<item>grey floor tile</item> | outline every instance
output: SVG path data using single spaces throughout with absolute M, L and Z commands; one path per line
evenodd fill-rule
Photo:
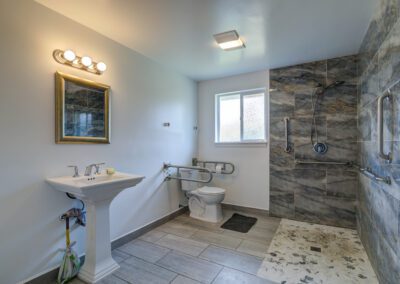
M 131 257 L 131 255 L 120 250 L 116 249 L 114 249 L 111 254 L 112 254 L 113 259 L 118 263 L 119 263 L 130 257 Z
M 157 284 L 163 284 L 170 283 L 177 275 L 177 274 L 168 270 L 153 264 L 147 262 L 135 257 L 131 257 L 120 264 L 121 267 L 114 273 L 115 276 L 124 280 L 130 283 L 141 284 L 150 284 L 148 283 Z
M 249 231 L 248 233 L 242 233 L 230 230 L 225 230 L 223 234 L 226 235 L 238 238 L 247 239 L 245 240 L 250 240 L 264 244 L 268 244 L 273 237 L 275 233 L 276 230 L 274 229 L 257 227 L 253 226 Z
M 264 258 L 267 252 L 269 245 L 270 244 L 265 244 L 248 240 L 243 240 L 239 247 L 236 249 L 237 251 L 245 253 L 259 257 Z
M 209 244 L 202 242 L 177 236 L 170 234 L 168 234 L 162 238 L 158 241 L 157 240 L 156 244 L 175 250 L 194 256 L 198 256 Z
M 130 283 L 126 281 L 120 278 L 119 278 L 113 274 L 110 275 L 104 278 L 99 282 L 96 284 L 125 284 Z
M 130 242 L 116 249 L 117 250 L 124 252 L 142 259 L 153 263 L 160 259 L 167 254 L 170 250 L 164 247 L 159 246 L 155 244 L 147 242 L 140 240 L 136 240 L 131 242 Z
M 233 237 L 226 235 L 200 230 L 199 230 L 190 238 L 192 239 L 223 247 L 232 249 L 236 249 L 238 247 L 242 240 L 238 238 Z
M 181 275 L 179 275 L 173 280 L 174 281 L 170 283 L 173 284 L 197 284 L 202 283 L 194 280 Z
M 157 230 L 162 231 L 166 233 L 172 234 L 183 237 L 189 237 L 191 236 L 195 233 L 197 229 L 194 227 L 185 224 L 185 223 L 174 220 L 173 220 L 166 223 L 157 228 Z
M 152 230 L 143 235 L 138 238 L 140 239 L 149 242 L 153 242 L 153 243 L 157 241 L 167 234 L 167 233 L 160 231 L 156 230 Z
M 224 268 L 213 282 L 213 284 L 231 284 L 235 283 L 239 284 L 273 284 L 275 283 L 269 281 L 247 273 L 228 268 Z
M 177 252 L 172 251 L 164 257 L 157 262 L 157 264 L 167 269 L 177 272 L 177 273 L 195 280 L 199 281 L 203 283 L 210 283 L 216 276 L 222 268 L 220 265 Z
M 231 250 L 213 246 L 209 246 L 199 257 L 203 259 L 211 261 L 228 267 L 236 269 L 253 274 L 256 274 L 262 263 L 262 258 Z

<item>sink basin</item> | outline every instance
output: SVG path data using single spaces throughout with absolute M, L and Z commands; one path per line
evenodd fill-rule
M 87 199 L 94 200 L 101 200 L 115 197 L 121 191 L 126 188 L 132 187 L 141 182 L 144 177 L 142 176 L 117 172 L 112 175 L 103 174 L 90 176 L 92 177 L 84 176 L 75 178 L 70 176 L 51 178 L 46 180 L 56 189 L 63 192 L 70 193 L 83 200 Z
M 116 172 L 115 174 L 111 175 L 104 174 L 98 175 L 78 177 L 59 177 L 47 179 L 47 182 L 56 190 L 72 194 L 83 201 L 86 207 L 86 249 L 85 262 L 77 276 L 88 283 L 96 283 L 119 268 L 119 266 L 113 259 L 111 255 L 110 225 L 109 214 L 109 209 L 111 201 L 123 190 L 134 186 L 141 182 L 144 178 L 144 176 Z

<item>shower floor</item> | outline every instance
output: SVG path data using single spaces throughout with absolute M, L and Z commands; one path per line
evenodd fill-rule
M 338 228 L 334 227 L 282 219 L 270 245 L 266 256 L 257 274 L 260 277 L 278 283 L 327 283 L 331 284 L 356 283 L 365 283 L 372 284 L 378 282 L 365 251 L 355 230 Z

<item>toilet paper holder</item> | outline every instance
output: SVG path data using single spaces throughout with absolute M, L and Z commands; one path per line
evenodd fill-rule
M 211 170 L 212 173 L 228 175 L 233 174 L 235 170 L 235 166 L 234 164 L 230 162 L 218 161 L 206 161 L 198 160 L 197 158 L 193 158 L 192 161 L 192 165 L 195 166 L 200 166 L 204 168 L 208 168 L 207 165 L 212 165 Z

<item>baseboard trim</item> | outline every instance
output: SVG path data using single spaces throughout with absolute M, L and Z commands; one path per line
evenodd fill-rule
M 173 219 L 178 216 L 183 214 L 188 211 L 188 207 L 184 206 L 167 215 L 149 223 L 140 228 L 128 233 L 127 234 L 116 239 L 111 241 L 111 245 L 112 249 L 117 248 L 135 239 L 157 227 Z M 19 282 L 19 284 L 54 284 L 58 276 L 59 265 L 58 267 L 49 270 L 37 276 L 30 279 Z M 83 264 L 84 258 L 84 253 L 80 258 Z
M 112 241 L 111 244 L 112 249 L 118 248 L 119 247 L 139 237 L 144 234 L 161 225 L 173 219 L 178 216 L 183 214 L 188 211 L 188 207 L 186 205 L 185 207 L 181 207 L 177 210 L 165 216 L 146 225 L 142 227 Z
M 222 208 L 224 209 L 240 211 L 251 214 L 256 214 L 266 216 L 270 216 L 269 210 L 262 209 L 256 208 L 248 207 L 237 205 L 232 204 L 222 203 Z

